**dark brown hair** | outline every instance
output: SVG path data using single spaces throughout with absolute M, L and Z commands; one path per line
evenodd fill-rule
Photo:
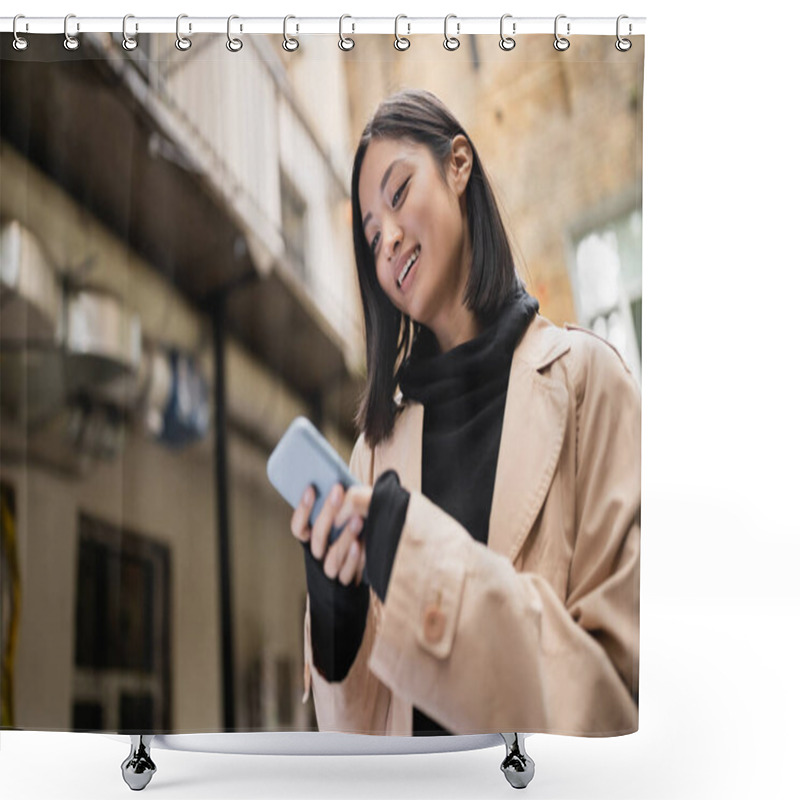
M 372 448 L 391 435 L 399 408 L 393 398 L 398 385 L 398 370 L 424 326 L 412 320 L 394 306 L 379 284 L 373 256 L 362 228 L 362 212 L 357 192 L 362 164 L 368 146 L 373 139 L 403 139 L 427 145 L 440 169 L 444 181 L 446 159 L 450 156 L 452 139 L 459 134 L 465 135 L 473 151 L 473 164 L 466 190 L 467 221 L 472 248 L 472 263 L 463 299 L 466 307 L 475 313 L 481 326 L 493 321 L 504 302 L 521 284 L 515 270 L 510 246 L 489 181 L 473 143 L 459 122 L 436 96 L 426 90 L 403 90 L 383 100 L 363 131 L 355 154 L 351 182 L 352 228 L 355 256 L 366 330 L 367 381 L 355 420 L 358 430 L 364 432 L 367 444 Z

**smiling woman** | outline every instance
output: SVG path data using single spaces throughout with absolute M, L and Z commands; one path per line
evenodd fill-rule
M 392 398 L 398 381 L 394 369 L 398 357 L 404 359 L 410 349 L 412 321 L 433 331 L 443 352 L 475 336 L 497 313 L 502 304 L 520 284 L 515 268 L 508 239 L 483 165 L 466 130 L 436 96 L 423 90 L 408 90 L 386 99 L 365 128 L 355 154 L 352 177 L 353 239 L 366 328 L 368 384 L 357 420 L 372 445 L 390 432 L 395 411 Z M 397 281 L 416 247 L 419 262 L 398 286 Z
M 306 691 L 312 686 L 320 730 L 404 735 L 463 734 L 504 730 L 600 735 L 628 734 L 638 727 L 638 606 L 640 483 L 640 391 L 629 367 L 609 343 L 575 326 L 558 327 L 542 316 L 518 275 L 493 193 L 472 139 L 438 98 L 424 90 L 405 90 L 383 101 L 363 132 L 355 156 L 352 178 L 353 240 L 366 328 L 367 384 L 357 419 L 361 432 L 349 464 L 358 486 L 332 490 L 313 526 L 309 526 L 310 499 L 296 507 L 291 529 L 306 547 L 308 598 L 305 627 Z M 328 548 L 330 526 L 348 527 Z

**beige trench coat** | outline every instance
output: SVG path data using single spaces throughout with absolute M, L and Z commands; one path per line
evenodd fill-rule
M 459 523 L 420 493 L 423 405 L 407 401 L 390 439 L 371 450 L 360 435 L 349 464 L 356 478 L 371 485 L 385 469 L 395 468 L 410 498 L 384 605 L 373 591 L 363 641 L 348 675 L 340 682 L 328 683 L 313 665 L 308 604 L 305 619 L 305 703 L 312 685 L 319 730 L 375 734 L 412 735 L 412 706 L 416 706 L 457 735 L 507 731 L 609 736 L 634 732 L 638 727 L 638 700 L 641 392 L 618 352 L 596 335 L 571 325 L 563 329 L 537 314 L 519 342 L 512 359 L 486 546 L 476 541 Z

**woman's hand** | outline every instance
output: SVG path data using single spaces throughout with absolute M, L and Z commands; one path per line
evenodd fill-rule
M 372 487 L 363 485 L 353 486 L 345 493 L 341 484 L 336 484 L 327 498 L 313 527 L 309 526 L 308 521 L 314 501 L 314 490 L 312 486 L 307 487 L 303 498 L 292 516 L 291 529 L 294 536 L 301 542 L 309 542 L 312 555 L 319 560 L 325 557 L 323 568 L 326 576 L 348 586 L 355 578 L 358 585 L 361 581 L 365 563 L 364 543 L 358 538 L 367 515 L 372 495 Z M 339 527 L 346 525 L 336 541 L 328 547 L 328 540 L 332 526 Z

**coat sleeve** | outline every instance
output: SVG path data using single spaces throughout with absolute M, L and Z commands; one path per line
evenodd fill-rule
M 319 730 L 353 733 L 365 733 L 378 734 L 387 732 L 391 694 L 389 690 L 368 668 L 368 659 L 374 643 L 379 620 L 380 604 L 374 592 L 370 587 L 370 602 L 363 638 L 355 659 L 344 679 L 336 682 L 328 682 L 314 665 L 311 637 L 310 606 L 307 594 L 304 628 L 304 703 L 309 698 L 309 691 L 313 690 L 315 709 Z M 350 471 L 357 480 L 372 485 L 371 453 L 361 433 L 355 445 L 350 460 Z
M 616 735 L 635 731 L 638 726 L 638 628 L 640 474 L 640 391 L 626 366 L 610 347 L 582 333 L 576 345 L 575 371 L 570 380 L 575 397 L 575 530 L 566 597 L 561 596 L 536 572 L 517 571 L 510 560 L 473 539 L 459 523 L 417 491 L 412 491 L 383 611 L 382 623 L 368 666 L 389 687 L 457 734 L 515 731 L 592 735 Z

